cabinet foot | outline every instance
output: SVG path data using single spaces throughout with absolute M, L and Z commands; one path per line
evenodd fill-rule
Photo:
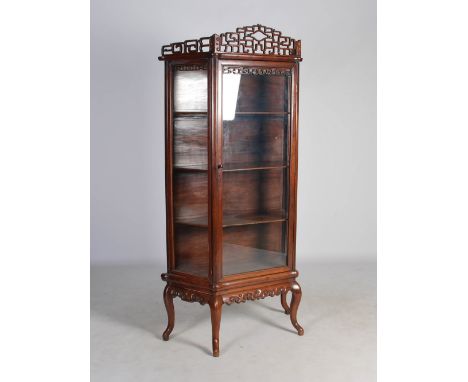
M 290 312 L 290 316 L 291 322 L 294 327 L 297 331 L 299 336 L 302 336 L 304 333 L 304 329 L 298 324 L 297 319 L 297 312 L 301 299 L 302 293 L 300 285 L 296 282 L 294 282 L 291 287 L 292 296 Z
M 175 318 L 175 314 L 173 302 L 173 297 L 170 292 L 169 286 L 167 285 L 166 285 L 163 296 L 164 298 L 164 302 L 166 309 L 168 317 L 168 323 L 167 327 L 162 336 L 164 341 L 168 341 L 171 333 L 174 327 Z

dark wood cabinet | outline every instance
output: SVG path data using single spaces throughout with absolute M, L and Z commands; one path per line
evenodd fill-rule
M 305 332 L 297 321 L 297 312 L 301 297 L 301 289 L 296 280 L 298 274 L 295 263 L 298 118 L 298 98 L 299 64 L 301 60 L 300 41 L 291 38 L 272 28 L 255 25 L 239 28 L 234 32 L 162 46 L 161 60 L 165 62 L 167 244 L 167 272 L 161 276 L 167 283 L 164 292 L 164 300 L 168 315 L 168 325 L 163 335 L 164 340 L 168 340 L 174 326 L 173 297 L 209 305 L 211 310 L 213 355 L 219 356 L 219 334 L 222 306 L 273 296 L 281 296 L 281 304 L 300 336 Z M 290 307 L 287 302 L 287 292 L 292 294 Z

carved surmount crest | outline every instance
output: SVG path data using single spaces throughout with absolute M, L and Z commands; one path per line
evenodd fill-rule
M 279 55 L 300 57 L 300 41 L 287 36 L 283 36 L 281 31 L 259 24 L 237 28 L 235 32 L 227 32 L 209 37 L 205 37 L 195 40 L 187 40 L 183 42 L 178 42 L 163 46 L 161 52 L 162 56 L 167 56 L 175 54 L 204 53 L 226 53 L 247 54 L 270 55 Z
M 228 305 L 230 305 L 233 303 L 242 303 L 248 300 L 252 300 L 263 299 L 267 297 L 272 297 L 280 295 L 282 292 L 286 292 L 291 288 L 287 286 L 281 286 L 277 287 L 264 289 L 257 289 L 253 291 L 249 291 L 230 296 L 223 296 L 223 302 Z
M 235 32 L 222 33 L 220 36 L 219 47 L 219 52 L 236 53 L 259 54 L 290 55 L 295 55 L 296 51 L 295 40 L 287 36 L 283 36 L 281 32 L 269 27 L 258 24 L 251 26 L 246 26 L 241 28 L 237 28 Z

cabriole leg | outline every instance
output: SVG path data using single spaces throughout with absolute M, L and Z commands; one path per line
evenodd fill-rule
M 219 357 L 219 335 L 221 318 L 222 308 L 223 301 L 221 296 L 216 296 L 218 297 L 214 297 L 210 303 L 211 318 L 212 328 L 212 349 L 214 357 Z
M 282 293 L 281 291 L 281 303 L 284 310 L 285 314 L 289 314 L 290 313 L 290 309 L 287 302 L 287 291 L 283 291 Z
M 292 286 L 291 287 L 292 296 L 290 312 L 290 317 L 292 325 L 294 326 L 298 333 L 301 337 L 304 333 L 304 329 L 298 324 L 297 319 L 297 312 L 300 302 L 302 294 L 300 285 L 296 282 L 293 282 Z
M 168 318 L 168 324 L 166 329 L 163 334 L 163 340 L 168 342 L 170 334 L 172 331 L 174 327 L 175 318 L 175 314 L 173 302 L 173 298 L 170 292 L 170 288 L 169 285 L 166 285 L 163 296 L 164 297 L 164 301 L 167 312 Z

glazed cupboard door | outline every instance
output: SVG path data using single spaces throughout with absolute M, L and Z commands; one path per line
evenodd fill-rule
M 172 137 L 169 143 L 172 147 L 171 169 L 172 177 L 172 206 L 173 253 L 172 270 L 208 278 L 209 258 L 208 209 L 208 136 L 208 74 L 207 61 L 193 63 L 173 64 L 169 65 L 170 91 L 171 92 L 169 110 Z
M 287 266 L 289 175 L 291 108 L 291 69 L 284 65 L 278 69 L 262 65 L 233 65 L 226 62 L 221 66 L 222 84 L 222 199 L 223 220 L 222 267 L 224 276 Z

